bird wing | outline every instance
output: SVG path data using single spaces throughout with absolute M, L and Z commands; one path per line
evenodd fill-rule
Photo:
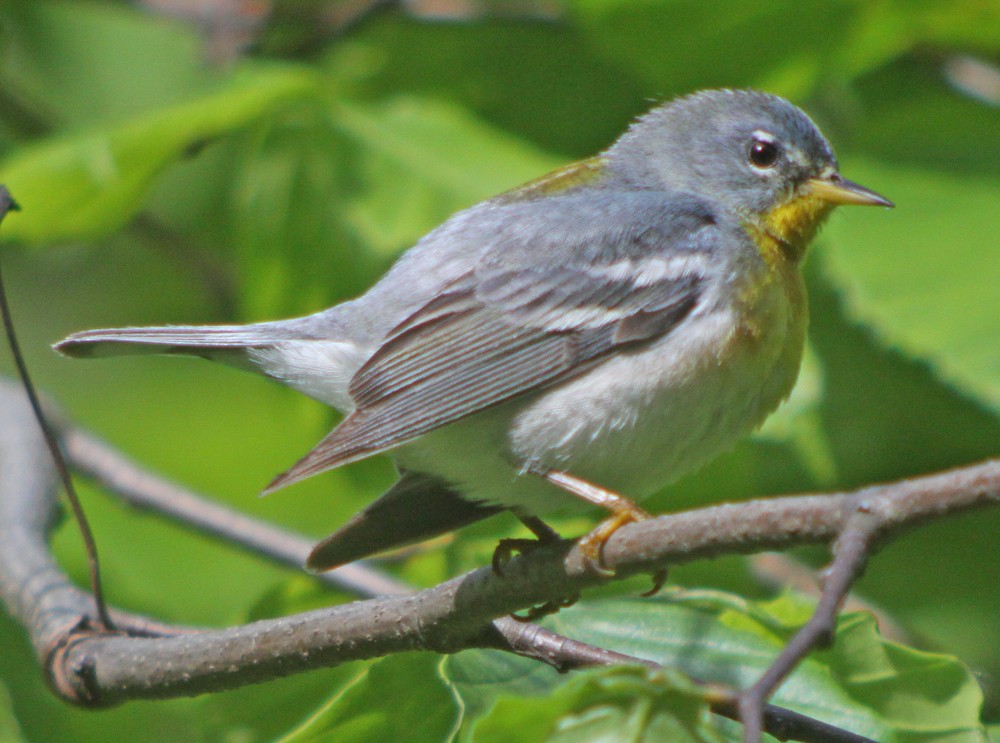
M 349 392 L 356 405 L 354 412 L 293 467 L 269 484 L 266 493 L 331 468 L 398 446 L 442 426 L 498 404 L 571 378 L 616 350 L 644 343 L 671 332 L 696 306 L 704 280 L 704 219 L 695 218 L 692 226 L 681 220 L 665 220 L 668 230 L 647 228 L 615 236 L 627 242 L 627 250 L 573 251 L 573 260 L 559 260 L 559 254 L 542 261 L 527 248 L 490 252 L 500 259 L 485 259 L 393 329 L 352 379 Z

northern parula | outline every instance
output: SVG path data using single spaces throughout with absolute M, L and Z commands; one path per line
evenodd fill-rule
M 607 508 L 612 515 L 584 538 L 584 550 L 593 559 L 616 527 L 647 515 L 633 502 L 697 467 L 758 426 L 790 392 L 799 370 L 809 313 L 800 267 L 807 245 L 834 206 L 842 204 L 893 206 L 886 198 L 841 177 L 831 147 L 805 113 L 779 97 L 749 90 L 712 90 L 676 99 L 641 116 L 608 150 L 460 212 L 420 240 L 364 295 L 307 317 L 246 325 L 156 327 L 91 330 L 69 336 L 54 347 L 74 357 L 149 351 L 192 354 L 257 371 L 334 407 L 347 417 L 311 451 L 270 485 L 269 490 L 374 454 L 391 452 L 401 477 L 384 495 L 315 548 L 307 565 L 317 571 L 450 530 L 508 508 L 542 537 L 547 533 L 538 517 L 587 502 Z

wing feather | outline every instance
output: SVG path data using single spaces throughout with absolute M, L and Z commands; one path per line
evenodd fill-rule
M 356 373 L 350 392 L 357 405 L 356 410 L 302 460 L 267 486 L 269 491 L 329 469 L 405 443 L 439 427 L 515 397 L 560 382 L 587 369 L 614 348 L 645 341 L 668 332 L 690 312 L 698 299 L 697 282 L 693 277 L 676 293 L 675 302 L 642 316 L 642 323 L 635 314 L 601 326 L 578 331 L 554 331 L 514 324 L 483 307 L 438 317 L 428 325 L 417 322 L 384 346 Z
M 581 244 L 559 252 L 531 244 L 521 235 L 518 242 L 489 251 L 474 268 L 444 287 L 441 293 L 396 326 L 352 379 L 349 391 L 356 410 L 292 468 L 271 482 L 268 492 L 320 472 L 405 443 L 438 428 L 495 405 L 559 383 L 585 371 L 612 351 L 644 343 L 669 333 L 697 306 L 711 260 L 710 246 L 717 237 L 712 213 L 686 203 L 657 204 L 658 228 L 649 227 L 656 219 L 630 221 L 631 231 L 611 231 L 589 243 L 601 229 L 579 230 Z

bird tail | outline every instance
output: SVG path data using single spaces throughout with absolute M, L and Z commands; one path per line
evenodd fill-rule
M 394 549 L 443 534 L 500 512 L 503 508 L 466 500 L 442 480 L 414 472 L 404 472 L 401 478 L 387 492 L 314 548 L 307 561 L 307 568 L 314 572 L 322 572 L 386 550 Z
M 225 325 L 134 327 L 86 330 L 71 335 L 55 344 L 53 348 L 66 356 L 84 358 L 136 354 L 188 354 L 198 356 L 214 356 L 227 351 L 270 345 L 283 340 L 299 340 L 305 337 L 303 333 L 280 323 L 261 323 L 250 325 Z

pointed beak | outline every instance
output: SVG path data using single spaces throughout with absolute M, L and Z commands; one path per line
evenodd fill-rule
M 834 205 L 860 205 L 881 206 L 890 208 L 894 207 L 893 202 L 873 191 L 842 177 L 837 172 L 827 177 L 809 179 L 805 184 L 806 192 L 816 196 Z

